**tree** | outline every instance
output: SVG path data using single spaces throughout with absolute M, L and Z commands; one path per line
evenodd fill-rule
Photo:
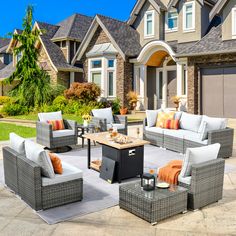
M 13 39 L 17 41 L 19 45 L 19 47 L 14 48 L 14 55 L 21 55 L 20 59 L 17 63 L 15 72 L 5 81 L 11 84 L 13 81 L 17 81 L 17 85 L 11 90 L 10 95 L 16 97 L 20 104 L 30 107 L 37 107 L 42 105 L 46 103 L 51 100 L 52 96 L 52 88 L 50 82 L 50 77 L 45 71 L 41 69 L 37 63 L 39 52 L 36 46 L 37 41 L 38 43 L 40 32 L 36 29 L 33 30 L 33 7 L 28 5 L 25 18 L 23 20 L 23 32 L 20 34 L 13 34 Z

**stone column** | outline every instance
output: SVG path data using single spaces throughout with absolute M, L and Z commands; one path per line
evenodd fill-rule
M 184 65 L 177 62 L 177 96 L 182 96 L 183 94 L 183 88 L 184 72 Z
M 166 68 L 163 67 L 163 81 L 162 96 L 162 104 L 161 108 L 165 109 L 166 107 L 167 109 L 167 72 Z

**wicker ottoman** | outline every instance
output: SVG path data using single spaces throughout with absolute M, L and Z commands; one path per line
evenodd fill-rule
M 179 213 L 183 213 L 187 211 L 187 189 L 178 186 L 174 186 L 174 185 L 167 189 L 159 189 L 157 188 L 153 191 L 149 192 L 142 190 L 141 186 L 140 181 L 136 181 L 131 183 L 125 184 L 120 186 L 119 193 L 119 204 L 120 208 L 124 209 L 151 223 L 151 224 L 155 224 L 160 221 L 167 218 Z

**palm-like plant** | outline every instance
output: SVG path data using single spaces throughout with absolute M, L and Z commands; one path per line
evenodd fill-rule
M 14 34 L 13 39 L 17 41 L 19 45 L 19 47 L 14 48 L 14 55 L 23 55 L 17 63 L 15 72 L 5 81 L 11 84 L 13 81 L 17 81 L 17 85 L 11 90 L 10 95 L 16 97 L 20 104 L 31 107 L 36 107 L 48 102 L 51 98 L 52 90 L 50 83 L 50 78 L 48 74 L 40 68 L 37 62 L 39 54 L 39 50 L 37 49 L 36 44 L 38 41 L 40 32 L 36 29 L 33 30 L 33 6 L 28 6 L 25 18 L 23 20 L 23 32 L 20 34 Z

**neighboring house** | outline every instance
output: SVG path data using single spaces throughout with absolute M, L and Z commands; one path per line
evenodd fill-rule
M 0 38 L 0 75 L 2 74 L 2 70 L 6 70 L 4 69 L 9 66 L 9 65 L 12 61 L 12 55 L 11 53 L 7 53 L 7 49 L 9 45 L 11 39 L 7 38 Z M 1 75 L 0 77 L 0 96 L 3 95 L 3 86 L 1 84 Z
M 56 25 L 53 25 L 36 21 L 33 30 L 37 29 L 41 32 L 40 34 L 39 41 L 36 46 L 39 51 L 39 55 L 38 62 L 41 68 L 48 72 L 51 78 L 51 82 L 55 84 L 59 84 L 64 85 L 67 89 L 73 81 L 82 81 L 83 70 L 80 65 L 72 65 L 71 61 L 75 54 L 88 29 L 92 22 L 92 18 L 90 17 L 78 14 L 75 14 Z M 0 71 L 0 78 L 7 78 L 14 72 L 17 62 L 21 59 L 22 55 L 13 55 L 13 61 L 4 71 Z M 13 53 L 13 49 L 19 46 L 19 43 L 12 39 L 8 48 L 7 51 Z M 5 94 L 9 89 L 3 89 Z M 14 33 L 21 33 L 17 29 Z

